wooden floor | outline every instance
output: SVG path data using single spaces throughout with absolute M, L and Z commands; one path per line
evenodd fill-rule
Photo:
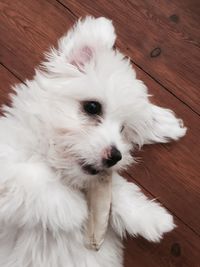
M 152 100 L 156 103 L 173 109 L 179 116 L 183 118 L 188 129 L 188 134 L 180 142 L 163 145 L 146 146 L 140 154 L 142 158 L 141 163 L 129 169 L 126 174 L 128 179 L 135 181 L 151 198 L 156 198 L 174 215 L 177 226 L 176 230 L 166 236 L 160 244 L 153 244 L 141 239 L 128 239 L 125 243 L 126 248 L 125 267 L 200 267 L 200 261 L 200 113 L 200 85 L 199 81 L 200 63 L 200 1 L 192 0 L 110 0 L 0 0 L 0 104 L 9 102 L 8 95 L 11 86 L 33 76 L 35 67 L 43 57 L 43 52 L 56 43 L 57 39 L 65 33 L 78 17 L 90 14 L 97 16 L 104 16 L 112 18 L 118 34 L 117 46 L 132 59 L 138 75 L 147 85 L 154 96 Z

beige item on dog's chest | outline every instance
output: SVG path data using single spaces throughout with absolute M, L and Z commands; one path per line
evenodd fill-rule
M 86 244 L 87 248 L 92 249 L 98 251 L 103 243 L 105 235 L 107 230 L 109 219 L 111 205 L 112 193 L 112 173 L 108 174 L 103 174 L 96 177 L 91 181 L 88 189 L 86 194 L 88 203 L 89 215 L 86 232 Z

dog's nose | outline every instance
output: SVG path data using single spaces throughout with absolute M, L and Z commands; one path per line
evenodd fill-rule
M 114 146 L 111 147 L 111 148 L 109 157 L 105 159 L 103 159 L 103 162 L 106 167 L 110 167 L 114 166 L 117 162 L 121 160 L 122 158 L 121 152 Z

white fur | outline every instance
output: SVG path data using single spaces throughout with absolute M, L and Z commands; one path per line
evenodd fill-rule
M 129 61 L 119 51 L 112 48 L 116 37 L 112 22 L 104 18 L 95 19 L 88 16 L 85 20 L 80 20 L 69 33 L 59 41 L 58 50 L 52 49 L 42 67 L 36 70 L 36 74 L 33 80 L 15 87 L 16 94 L 12 96 L 12 107 L 4 106 L 4 116 L 0 120 L 0 263 L 0 267 L 119 267 L 123 265 L 122 245 L 120 239 L 126 232 L 134 236 L 140 235 L 151 241 L 159 241 L 165 232 L 171 231 L 174 227 L 172 216 L 156 202 L 147 199 L 136 185 L 129 183 L 117 174 L 119 170 L 126 168 L 133 160 L 130 154 L 130 149 L 135 146 L 141 146 L 146 143 L 161 142 L 166 142 L 172 139 L 176 140 L 183 136 L 187 130 L 171 111 L 152 105 L 149 100 L 147 89 L 143 83 L 137 79 Z M 102 168 L 101 159 L 105 150 L 113 144 L 122 152 L 122 160 L 112 167 L 113 175 L 113 195 L 111 219 L 106 239 L 100 251 L 96 252 L 86 249 L 84 245 L 84 225 L 87 219 L 88 213 L 85 197 L 82 190 L 93 177 L 83 171 L 80 161 Z M 96 100 L 103 104 L 103 115 L 98 123 L 83 112 L 81 103 L 85 100 Z M 125 126 L 124 131 L 120 133 L 121 125 Z

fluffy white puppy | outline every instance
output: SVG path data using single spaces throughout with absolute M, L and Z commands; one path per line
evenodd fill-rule
M 4 115 L 0 121 L 0 267 L 123 267 L 123 260 L 121 238 L 127 232 L 131 235 L 140 235 L 151 241 L 159 241 L 164 233 L 174 229 L 173 217 L 157 203 L 149 200 L 142 194 L 137 186 L 128 182 L 117 173 L 126 167 L 133 161 L 129 151 L 135 146 L 140 147 L 144 144 L 158 142 L 166 142 L 172 139 L 177 140 L 185 134 L 186 130 L 183 126 L 181 121 L 175 117 L 172 111 L 151 104 L 148 97 L 147 87 L 138 79 L 129 61 L 117 50 L 112 50 L 116 37 L 112 22 L 104 18 L 87 17 L 76 24 L 71 31 L 58 42 L 58 49 L 52 49 L 43 65 L 43 69 L 38 69 L 33 80 L 26 82 L 15 87 L 16 95 L 12 95 L 12 107 L 3 107 Z M 105 172 L 109 169 L 113 174 L 112 208 L 109 228 L 103 245 L 98 252 L 88 250 L 84 244 L 84 228 L 88 215 L 86 200 L 82 190 L 98 173 Z

